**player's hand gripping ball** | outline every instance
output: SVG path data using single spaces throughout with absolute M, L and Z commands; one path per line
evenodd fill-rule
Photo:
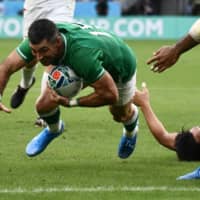
M 81 89 L 83 85 L 83 82 L 81 78 L 76 75 L 74 71 L 67 66 L 55 66 L 49 74 L 48 77 L 48 85 L 60 95 L 66 97 L 71 98 L 77 95 L 78 93 Z

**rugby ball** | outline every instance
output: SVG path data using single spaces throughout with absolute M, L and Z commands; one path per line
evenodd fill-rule
M 72 69 L 67 66 L 55 66 L 51 71 L 48 76 L 48 85 L 60 95 L 66 97 L 71 98 L 77 95 L 78 93 L 81 89 L 83 85 L 83 83 L 82 79 L 78 77 Z

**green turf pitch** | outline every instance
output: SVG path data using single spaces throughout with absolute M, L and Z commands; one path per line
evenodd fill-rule
M 0 113 L 0 132 L 1 136 L 0 145 L 0 199 L 5 200 L 9 199 L 48 200 L 54 199 L 87 200 L 129 200 L 160 199 L 165 200 L 174 199 L 178 200 L 199 199 L 200 192 L 199 185 L 200 181 L 176 181 L 176 177 L 192 170 L 200 165 L 200 162 L 178 162 L 175 153 L 164 148 L 157 144 L 149 132 L 141 114 L 140 116 L 140 129 L 137 146 L 134 154 L 128 160 L 120 160 L 117 156 L 117 148 L 122 129 L 121 125 L 114 122 L 106 107 L 96 109 L 78 108 L 67 109 L 62 107 L 62 117 L 66 125 L 66 130 L 63 135 L 54 141 L 40 156 L 33 158 L 28 158 L 25 154 L 25 147 L 28 141 L 42 129 L 33 126 L 36 115 L 34 108 L 34 103 L 40 91 L 40 80 L 43 68 L 39 66 L 36 73 L 37 81 L 27 97 L 23 106 L 18 109 L 13 110 L 12 114 Z M 174 67 L 162 74 L 155 74 L 151 72 L 145 63 L 152 52 L 164 44 L 170 44 L 174 41 L 126 41 L 134 50 L 137 56 L 138 62 L 138 88 L 142 81 L 146 81 L 151 93 L 151 101 L 154 109 L 169 131 L 178 130 L 182 127 L 189 128 L 194 125 L 199 125 L 200 121 L 200 66 L 199 47 L 185 54 Z M 9 99 L 20 78 L 20 73 L 16 73 L 11 79 L 4 93 L 3 103 L 9 107 Z M 15 47 L 18 42 L 17 40 L 0 40 L 0 61 Z

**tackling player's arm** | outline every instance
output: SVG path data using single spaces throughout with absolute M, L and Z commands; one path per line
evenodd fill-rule
M 13 50 L 9 55 L 0 65 L 0 94 L 2 98 L 3 92 L 9 79 L 12 74 L 23 67 L 24 67 L 25 63 L 25 62 L 19 55 L 16 51 L 17 50 Z M 0 104 L 0 110 L 1 110 L 5 112 L 11 112 L 11 110 L 7 108 L 1 102 Z
M 160 48 L 160 49 L 153 53 L 153 55 L 147 62 L 148 65 L 152 64 L 151 69 L 152 71 L 157 72 L 161 72 L 165 70 L 175 64 L 179 58 L 181 54 L 191 49 L 200 43 L 200 20 L 197 20 L 192 26 L 189 31 L 189 33 L 175 44 L 170 46 L 164 46 Z
M 174 132 L 175 133 L 169 133 L 165 128 L 161 121 L 158 118 L 154 112 L 151 106 L 149 98 L 149 92 L 145 85 L 142 90 L 143 91 L 136 91 L 135 95 L 133 100 L 136 105 L 140 106 L 142 112 L 149 128 L 152 134 L 159 143 L 164 146 L 171 150 L 175 150 L 175 139 L 178 133 Z
M 141 110 L 144 116 L 148 126 L 152 134 L 159 143 L 164 146 L 171 150 L 175 150 L 175 139 L 178 133 L 169 133 L 165 128 L 161 121 L 159 120 L 153 111 L 151 106 L 150 105 L 146 105 L 142 107 L 141 106 Z

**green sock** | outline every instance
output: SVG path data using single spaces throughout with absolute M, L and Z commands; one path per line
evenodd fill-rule
M 39 116 L 42 118 L 45 122 L 46 120 L 46 122 L 48 126 L 48 128 L 51 133 L 55 133 L 59 132 L 59 131 L 61 128 L 60 112 L 60 111 L 59 107 L 58 109 L 57 107 L 56 109 L 48 113 L 46 113 Z
M 138 129 L 139 119 L 138 120 L 139 116 L 138 108 L 134 105 L 133 104 L 135 112 L 134 113 L 131 119 L 128 121 L 124 123 L 124 129 L 123 134 L 124 134 L 129 137 L 131 137 L 135 135 L 137 133 Z

